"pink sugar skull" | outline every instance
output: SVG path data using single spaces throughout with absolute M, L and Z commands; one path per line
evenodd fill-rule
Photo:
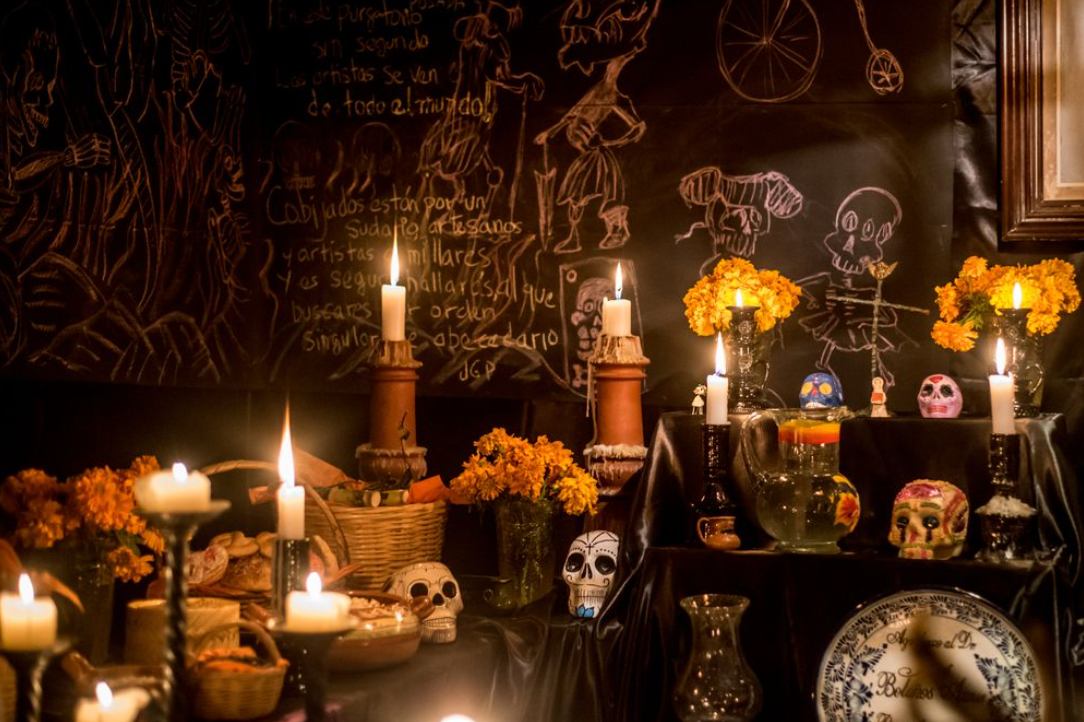
M 888 537 L 889 541 L 901 550 L 898 555 L 902 558 L 925 559 L 948 559 L 959 555 L 963 548 L 968 526 L 969 504 L 964 492 L 951 483 L 938 480 L 917 480 L 907 484 L 896 496 L 893 507 L 893 524 Z
M 963 399 L 959 386 L 950 376 L 937 374 L 926 377 L 921 384 L 917 399 L 921 415 L 925 418 L 957 418 L 962 410 Z

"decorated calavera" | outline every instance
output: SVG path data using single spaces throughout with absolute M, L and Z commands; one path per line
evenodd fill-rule
M 899 556 L 903 558 L 926 559 L 948 559 L 959 555 L 962 551 L 968 528 L 969 505 L 965 493 L 953 484 L 944 481 L 923 479 L 908 483 L 896 496 L 893 507 L 893 521 L 888 540 L 900 549 Z
M 820 408 L 835 408 L 843 405 L 843 394 L 841 385 L 838 379 L 832 374 L 820 372 L 815 372 L 807 376 L 803 382 L 799 395 L 801 408 L 807 409 Z
M 394 573 L 385 585 L 385 591 L 409 599 L 421 596 L 429 597 L 435 610 L 421 622 L 423 642 L 442 643 L 454 642 L 456 638 L 456 617 L 463 609 L 463 602 L 458 583 L 446 565 L 436 562 L 419 562 L 405 567 Z
M 570 590 L 568 606 L 571 614 L 577 617 L 589 619 L 598 617 L 614 582 L 620 541 L 617 535 L 608 531 L 591 531 L 580 535 L 571 544 L 563 569 L 563 577 Z
M 846 197 L 837 210 L 834 231 L 824 238 L 824 245 L 832 255 L 832 264 L 837 270 L 849 275 L 865 273 L 868 266 L 882 260 L 884 255 L 883 244 L 891 237 L 902 218 L 902 211 L 895 197 L 883 189 L 869 187 L 856 190 Z
M 962 393 L 957 383 L 949 375 L 930 375 L 922 381 L 917 398 L 921 415 L 925 418 L 957 418 L 961 412 L 963 403 Z

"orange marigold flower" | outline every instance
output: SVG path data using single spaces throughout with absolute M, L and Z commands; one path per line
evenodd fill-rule
M 123 478 L 107 467 L 89 469 L 74 480 L 70 502 L 74 511 L 87 526 L 104 531 L 123 529 L 134 510 L 134 500 L 130 488 L 125 488 Z
M 860 514 L 860 504 L 857 496 L 853 494 L 845 493 L 840 495 L 836 507 L 835 524 L 845 526 L 849 532 L 854 530 L 858 522 Z
M 931 336 L 936 343 L 944 348 L 954 351 L 967 351 L 973 348 L 978 335 L 970 322 L 954 323 L 939 321 L 934 324 Z
M 15 537 L 19 544 L 27 547 L 40 549 L 49 548 L 64 538 L 64 521 L 60 504 L 53 499 L 41 498 L 34 498 L 27 501 L 24 509 L 18 516 Z
M 106 560 L 113 570 L 115 578 L 128 582 L 136 582 L 152 572 L 153 568 L 151 563 L 154 558 L 150 555 L 138 556 L 132 549 L 126 546 L 119 546 L 107 554 Z

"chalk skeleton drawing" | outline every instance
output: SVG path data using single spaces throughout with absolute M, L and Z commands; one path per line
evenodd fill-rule
M 698 230 L 705 230 L 711 238 L 714 253 L 701 267 L 701 274 L 708 273 L 725 252 L 743 258 L 750 258 L 755 254 L 758 237 L 771 232 L 771 218 L 788 219 L 797 215 L 802 209 L 803 197 L 786 176 L 775 171 L 745 175 L 727 175 L 720 168 L 712 166 L 699 169 L 683 177 L 679 184 L 679 194 L 688 207 L 699 206 L 705 209 L 704 220 L 692 224 L 686 232 L 676 237 L 676 243 L 691 238 Z
M 565 351 L 565 378 L 571 390 L 582 396 L 586 394 L 588 383 L 588 362 L 602 328 L 602 306 L 604 299 L 616 299 L 614 280 L 618 263 L 622 265 L 623 277 L 622 298 L 632 300 L 634 329 L 640 322 L 635 266 L 632 260 L 624 258 L 595 257 L 560 265 L 561 295 L 560 313 L 563 323 L 563 343 Z
M 3 363 L 20 357 L 30 365 L 75 373 L 96 373 L 123 381 L 170 382 L 181 376 L 217 381 L 228 363 L 227 355 L 237 351 L 230 315 L 241 294 L 234 266 L 243 254 L 243 215 L 233 207 L 243 196 L 237 129 L 241 105 L 238 88 L 222 81 L 216 58 L 236 47 L 229 7 L 223 1 L 197 5 L 181 0 L 164 8 L 147 0 L 119 0 L 107 8 L 81 0 L 71 0 L 55 18 L 35 3 L 20 3 L 3 16 L 4 137 L 0 173 L 0 233 L 5 239 L 4 314 Z M 155 89 L 155 65 L 162 47 L 170 61 L 168 87 Z M 68 29 L 58 42 L 60 25 Z
M 604 224 L 605 234 L 596 246 L 602 250 L 620 248 L 630 239 L 623 173 L 614 150 L 639 142 L 647 128 L 631 99 L 618 88 L 620 74 L 629 62 L 646 47 L 646 34 L 658 12 L 661 0 L 573 0 L 566 5 L 560 23 L 563 45 L 558 54 L 561 69 L 578 68 L 584 75 L 591 76 L 597 64 L 603 67 L 599 81 L 587 91 L 557 123 L 537 135 L 533 141 L 543 148 L 543 170 L 535 173 L 538 193 L 540 238 L 547 249 L 553 236 L 554 206 L 565 206 L 569 234 L 552 248 L 555 253 L 573 253 L 582 250 L 581 226 L 588 206 L 594 206 L 597 218 Z M 562 131 L 568 144 L 576 154 L 557 187 L 558 168 L 551 166 L 550 143 Z
M 719 70 L 730 87 L 744 99 L 757 102 L 776 103 L 792 100 L 808 90 L 818 72 L 823 52 L 821 29 L 817 15 L 807 0 L 727 0 L 720 11 L 716 31 L 716 54 Z M 870 36 L 863 0 L 854 0 L 863 36 L 870 53 L 865 69 L 867 81 L 876 94 L 883 95 L 901 91 L 905 76 L 900 63 L 890 51 L 877 47 Z
M 832 354 L 869 351 L 888 388 L 893 387 L 894 377 L 884 363 L 884 354 L 898 352 L 904 345 L 915 342 L 899 328 L 896 305 L 883 302 L 874 307 L 877 286 L 858 285 L 857 281 L 865 276 L 870 265 L 880 263 L 884 256 L 884 246 L 893 236 L 902 218 L 902 211 L 896 198 L 885 189 L 865 186 L 854 191 L 845 198 L 837 210 L 834 229 L 824 237 L 823 244 L 831 254 L 832 269 L 802 279 L 797 282 L 802 288 L 807 312 L 799 321 L 802 327 L 823 345 L 821 357 L 816 363 L 817 368 L 836 374 L 832 367 Z
M 523 113 L 525 118 L 527 100 L 540 100 L 544 92 L 544 82 L 534 73 L 516 73 L 512 70 L 511 49 L 504 33 L 518 27 L 523 16 L 518 3 L 507 5 L 491 0 L 486 0 L 478 13 L 457 19 L 453 29 L 454 37 L 459 43 L 458 60 L 455 66 L 454 98 L 482 99 L 485 112 L 468 114 L 458 113 L 457 104 L 449 103 L 446 113 L 431 126 L 421 145 L 418 170 L 422 177 L 420 197 L 439 193 L 439 180 L 452 185 L 454 202 L 460 202 L 470 193 L 480 192 L 487 198 L 485 208 L 490 209 L 504 178 L 505 172 L 490 156 L 490 142 L 498 108 L 497 90 L 506 90 L 523 96 Z

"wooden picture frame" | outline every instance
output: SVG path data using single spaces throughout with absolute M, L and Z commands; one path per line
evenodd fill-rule
M 1079 241 L 1084 239 L 1084 60 L 1084 33 L 1079 29 L 1084 22 L 1084 4 L 1076 0 L 1003 0 L 1001 4 L 1000 55 L 1001 95 L 1001 236 L 1004 241 Z

